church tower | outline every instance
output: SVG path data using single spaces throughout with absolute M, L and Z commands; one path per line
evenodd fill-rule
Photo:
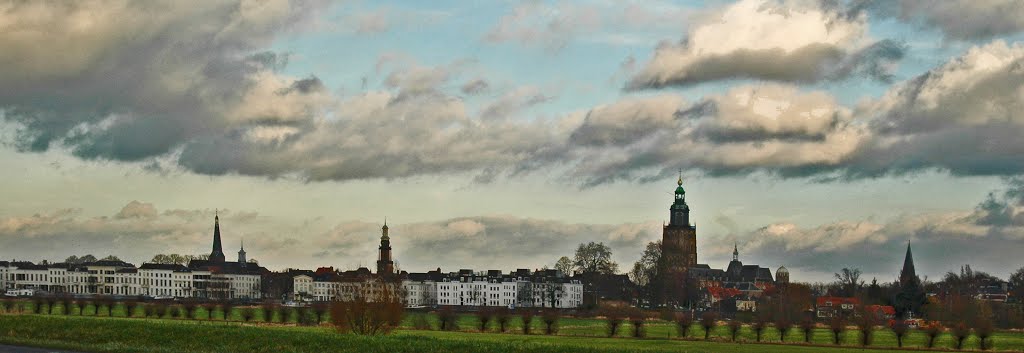
M 386 222 L 382 228 L 382 235 L 380 239 L 379 256 L 377 263 L 377 275 L 390 275 L 394 274 L 394 263 L 392 259 L 391 252 L 390 240 L 388 232 L 389 229 Z
M 215 223 L 213 245 L 212 251 L 209 257 L 209 264 L 221 264 L 225 262 L 225 256 L 222 250 L 221 236 L 219 224 L 219 215 L 215 215 Z
M 239 265 L 244 267 L 247 262 L 246 259 L 246 253 L 244 249 L 244 239 L 241 244 L 240 250 L 238 252 L 238 261 Z
M 685 191 L 682 185 L 682 180 L 680 174 L 674 194 L 674 201 L 670 208 L 670 222 L 663 227 L 662 251 L 669 271 L 685 271 L 689 268 L 697 266 L 696 235 L 696 227 L 690 224 L 690 210 L 685 199 Z
M 664 304 L 680 304 L 688 298 L 686 285 L 687 281 L 688 269 L 697 265 L 696 239 L 696 227 L 690 224 L 689 209 L 685 199 L 685 190 L 682 186 L 681 173 L 674 194 L 674 201 L 670 207 L 670 220 L 668 224 L 663 226 L 662 251 L 662 256 L 659 262 L 658 284 L 661 288 L 657 290 L 659 296 L 658 301 Z

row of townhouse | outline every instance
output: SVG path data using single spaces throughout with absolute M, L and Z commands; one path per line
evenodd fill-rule
M 442 273 L 440 269 L 424 273 L 401 273 L 391 277 L 374 275 L 366 268 L 341 272 L 328 268 L 322 268 L 314 272 L 299 274 L 294 279 L 292 298 L 301 301 L 350 300 L 358 295 L 368 298 L 377 298 L 385 293 L 392 293 L 400 296 L 404 304 L 410 307 L 437 306 L 497 307 L 520 308 L 524 307 L 547 308 L 577 308 L 583 304 L 583 285 L 580 280 L 569 277 L 556 270 L 531 271 L 523 269 L 504 274 L 497 270 L 478 272 L 464 269 L 458 272 Z
M 144 264 L 138 267 L 122 261 L 99 261 L 81 264 L 34 264 L 30 262 L 12 262 L 0 261 L 0 290 L 32 290 L 49 294 L 101 295 L 225 299 L 261 299 L 261 275 L 258 267 L 248 271 L 226 271 L 222 268 L 213 266 L 186 266 L 175 264 Z

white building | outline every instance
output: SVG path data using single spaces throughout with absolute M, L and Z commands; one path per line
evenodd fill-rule
M 137 268 L 131 264 L 119 261 L 98 261 L 93 263 L 79 264 L 60 264 L 38 265 L 27 262 L 0 262 L 0 288 L 12 290 L 29 289 L 54 294 L 137 296 L 186 298 L 192 297 L 222 299 L 261 299 L 261 276 L 257 265 L 250 271 L 230 271 L 212 272 L 210 268 L 192 268 L 175 264 L 144 264 Z
M 499 271 L 475 272 L 468 270 L 450 273 L 442 273 L 438 270 L 425 273 L 404 273 L 398 276 L 401 280 L 401 295 L 407 307 L 439 306 L 496 307 L 577 308 L 583 304 L 583 286 L 580 281 L 567 277 L 555 270 L 534 271 L 518 270 L 505 275 Z M 318 270 L 315 274 L 301 274 L 293 278 L 293 297 L 298 300 L 315 301 L 348 300 L 361 290 L 367 296 L 378 292 L 386 282 L 371 274 L 364 268 L 354 271 L 338 272 Z

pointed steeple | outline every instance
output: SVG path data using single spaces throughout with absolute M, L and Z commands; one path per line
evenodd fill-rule
M 913 260 L 911 248 L 909 240 L 908 243 L 904 262 L 903 267 L 900 274 L 900 280 L 901 284 L 905 284 L 912 280 L 917 280 L 917 277 Z
M 238 263 L 242 266 L 244 267 L 247 262 L 246 257 L 246 253 L 244 249 L 244 239 L 242 239 L 240 249 L 238 252 Z
M 209 263 L 223 263 L 225 260 L 225 256 L 222 249 L 221 235 L 220 231 L 219 222 L 219 212 L 215 210 L 215 218 L 214 237 L 213 242 L 212 251 L 209 257 Z
M 733 261 L 738 261 L 738 246 L 736 242 L 734 242 L 734 248 L 733 257 Z

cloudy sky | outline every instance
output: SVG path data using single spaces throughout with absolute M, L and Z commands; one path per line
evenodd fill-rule
M 1024 2 L 1013 0 L 921 0 L 723 1 L 329 2 L 273 1 L 64 1 L 0 2 L 0 258 L 38 261 L 85 254 L 114 254 L 138 264 L 158 253 L 208 254 L 214 210 L 220 210 L 225 247 L 233 252 L 244 238 L 249 257 L 273 269 L 372 266 L 380 226 L 387 217 L 399 266 L 406 270 L 539 268 L 571 253 L 580 242 L 600 241 L 610 245 L 622 269 L 636 261 L 645 243 L 659 238 L 680 169 L 698 230 L 699 262 L 724 267 L 736 242 L 745 263 L 788 267 L 797 281 L 827 280 L 842 267 L 856 267 L 884 282 L 896 278 L 907 241 L 913 242 L 919 271 L 933 279 L 964 264 L 1004 277 L 1023 264 L 1024 234 Z

